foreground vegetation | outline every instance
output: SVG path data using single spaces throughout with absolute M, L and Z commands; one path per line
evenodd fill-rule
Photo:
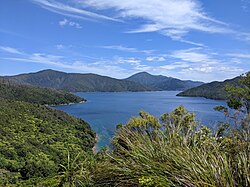
M 56 174 L 61 170 L 60 164 L 66 166 L 68 153 L 75 155 L 82 151 L 91 152 L 95 142 L 95 133 L 91 131 L 89 125 L 80 119 L 74 118 L 63 112 L 44 106 L 17 101 L 9 101 L 4 99 L 0 99 L 0 163 L 0 184 L 11 183 L 15 183 L 20 180 L 36 179 L 54 176 Z
M 231 131 L 222 125 L 217 132 L 213 133 L 206 127 L 197 128 L 196 124 L 194 121 L 193 114 L 187 113 L 183 107 L 179 107 L 169 114 L 162 115 L 162 123 L 152 116 L 144 112 L 140 113 L 140 117 L 131 119 L 129 123 L 118 130 L 116 135 L 113 140 L 113 150 L 107 153 L 106 160 L 98 163 L 97 172 L 94 179 L 96 183 L 95 186 L 198 186 L 202 187 L 207 186 L 250 186 L 250 154 L 249 133 L 246 128 L 236 132 Z M 247 135 L 248 139 L 244 139 Z
M 1 147 L 1 158 L 6 164 L 0 166 L 0 184 L 12 186 L 111 186 L 142 186 L 153 187 L 157 186 L 220 187 L 250 187 L 250 72 L 242 77 L 241 87 L 227 87 L 228 97 L 228 107 L 219 106 L 214 109 L 224 113 L 228 119 L 228 123 L 219 123 L 217 130 L 212 130 L 196 122 L 194 113 L 190 113 L 182 106 L 176 108 L 173 112 L 164 114 L 158 119 L 151 115 L 142 111 L 138 117 L 133 117 L 126 125 L 118 125 L 116 133 L 112 141 L 111 149 L 104 148 L 95 155 L 91 153 L 90 149 L 93 145 L 94 134 L 82 122 L 63 113 L 43 106 L 37 111 L 34 105 L 22 102 L 10 101 L 3 100 L 1 104 L 5 106 L 0 115 L 5 116 L 1 122 L 3 126 L 1 134 L 6 134 L 1 141 L 6 143 Z M 48 131 L 43 130 L 44 125 L 50 127 Z M 27 138 L 27 133 L 31 133 L 31 138 Z M 39 112 L 42 116 L 36 116 Z M 32 149 L 26 150 L 26 146 Z M 21 153 L 23 149 L 25 154 Z M 79 135 L 79 131 L 83 133 Z

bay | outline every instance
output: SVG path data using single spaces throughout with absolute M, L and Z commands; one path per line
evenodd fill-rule
M 156 92 L 94 92 L 88 93 L 84 92 L 78 93 L 75 94 L 88 100 L 84 103 L 60 106 L 56 106 L 57 109 L 64 111 L 76 117 L 81 118 L 90 124 L 92 128 L 98 134 L 99 140 L 97 144 L 97 149 L 110 144 L 110 140 L 114 133 L 116 128 L 116 125 L 121 123 L 124 124 L 133 116 L 138 116 L 139 112 L 142 110 L 158 117 L 167 112 L 170 112 L 180 105 L 182 105 L 187 108 L 187 110 L 196 114 L 196 119 L 201 123 L 206 125 L 211 128 L 215 128 L 218 121 L 224 121 L 225 119 L 223 114 L 214 110 L 213 107 L 221 105 L 226 106 L 226 101 L 213 100 L 197 97 L 177 97 L 176 95 L 179 91 L 160 91 Z

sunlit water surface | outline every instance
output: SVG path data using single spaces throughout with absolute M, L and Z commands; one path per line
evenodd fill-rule
M 117 124 L 121 123 L 125 123 L 133 116 L 138 116 L 139 111 L 143 110 L 158 117 L 159 117 L 164 113 L 169 112 L 176 108 L 177 106 L 182 105 L 187 108 L 189 112 L 194 112 L 198 121 L 210 127 L 215 127 L 217 121 L 222 121 L 225 119 L 223 114 L 213 110 L 214 107 L 220 105 L 226 105 L 225 101 L 212 100 L 198 97 L 177 97 L 176 95 L 179 91 L 161 91 L 159 92 L 111 92 L 77 93 L 75 94 L 88 100 L 87 102 L 78 104 L 58 106 L 56 108 L 64 111 L 74 116 L 81 118 L 90 124 L 92 128 L 96 131 L 99 137 L 99 140 L 97 144 L 97 148 L 105 146 L 109 144 L 111 138 L 114 133 Z

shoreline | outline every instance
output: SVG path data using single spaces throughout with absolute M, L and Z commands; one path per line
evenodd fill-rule
M 97 154 L 98 150 L 97 152 L 97 144 L 100 138 L 98 135 L 99 134 L 96 134 L 95 141 L 96 141 L 94 147 L 92 149 L 93 153 L 96 154 Z
M 83 101 L 72 103 L 74 102 L 69 103 L 55 104 L 46 104 L 45 106 L 55 107 L 56 106 L 67 106 L 68 105 L 79 104 L 87 102 L 87 100 L 83 100 Z

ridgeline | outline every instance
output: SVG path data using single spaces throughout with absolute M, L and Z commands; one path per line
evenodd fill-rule
M 241 79 L 240 77 L 236 77 L 236 78 L 226 80 L 222 82 L 215 81 L 210 83 L 204 84 L 201 85 L 197 87 L 191 88 L 182 92 L 176 95 L 178 96 L 197 97 L 203 97 L 209 99 L 223 100 L 227 99 L 227 93 L 225 89 L 227 84 L 228 85 L 235 86 L 239 86 L 239 80 Z

